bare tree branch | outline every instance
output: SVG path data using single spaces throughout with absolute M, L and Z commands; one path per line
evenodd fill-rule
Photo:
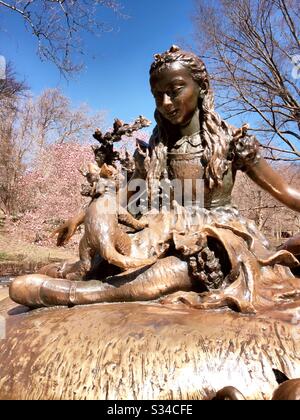
M 4 1 L 0 0 L 0 9 L 6 9 L 10 12 L 20 15 L 23 20 L 26 27 L 37 40 L 38 49 L 37 51 L 38 55 L 42 61 L 49 61 L 55 64 L 55 65 L 65 77 L 81 70 L 83 65 L 79 58 L 84 54 L 83 35 L 86 32 L 98 35 L 104 31 L 112 30 L 111 28 L 97 17 L 100 13 L 102 8 L 109 8 L 119 15 L 125 17 L 121 11 L 121 7 L 117 0 L 43 0 L 39 1 L 9 0 Z
M 300 155 L 300 78 L 293 78 L 293 58 L 296 54 L 300 54 L 300 39 L 299 35 L 300 19 L 298 0 L 237 0 L 233 2 L 229 0 L 217 0 L 210 5 L 204 0 L 195 0 L 196 11 L 194 16 L 195 32 L 199 55 L 206 58 L 213 82 L 216 88 L 216 98 L 220 109 L 225 113 L 225 119 L 242 116 L 250 119 L 252 129 L 256 129 L 257 133 L 265 133 L 266 137 L 259 137 L 260 142 L 265 145 L 271 141 L 277 149 L 278 155 L 275 160 L 280 158 L 287 159 L 286 152 L 289 151 L 289 160 L 294 156 L 297 161 Z
M 279 242 L 284 235 L 292 235 L 299 230 L 299 215 L 291 210 L 288 209 L 269 195 L 269 194 L 262 190 L 243 173 L 238 173 L 235 186 L 233 192 L 233 201 L 244 215 L 248 218 L 253 219 L 266 236 L 275 244 L 276 238 Z M 294 162 L 287 163 L 276 163 L 277 170 L 284 172 L 286 178 L 290 185 L 298 187 L 300 182 L 299 165 Z

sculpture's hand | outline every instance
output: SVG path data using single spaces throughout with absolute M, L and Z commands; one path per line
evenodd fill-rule
M 66 244 L 75 233 L 79 225 L 83 223 L 84 222 L 85 212 L 81 212 L 80 214 L 68 220 L 60 226 L 52 233 L 50 237 L 54 237 L 57 233 L 58 234 L 57 239 L 57 246 L 62 246 Z
M 290 238 L 285 242 L 278 247 L 277 249 L 280 250 L 286 250 L 290 252 L 295 255 L 300 255 L 300 233 L 299 233 L 294 236 Z
M 76 232 L 77 226 L 76 226 L 68 220 L 64 224 L 60 226 L 51 234 L 51 238 L 58 234 L 57 239 L 57 246 L 62 246 L 66 244 L 74 234 Z

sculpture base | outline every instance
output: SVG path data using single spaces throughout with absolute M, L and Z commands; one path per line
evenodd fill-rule
M 0 314 L 6 318 L 6 338 L 0 341 L 0 399 L 209 399 L 213 398 L 218 390 L 226 386 L 233 386 L 242 392 L 247 399 L 270 399 L 278 385 L 273 369 L 281 370 L 289 378 L 300 377 L 300 352 L 299 327 L 295 324 L 281 320 L 271 319 L 269 315 L 242 315 L 229 311 L 206 311 L 190 309 L 181 304 L 164 306 L 157 303 L 129 303 L 99 304 L 69 308 L 59 308 L 41 309 L 25 313 L 26 309 L 0 296 Z

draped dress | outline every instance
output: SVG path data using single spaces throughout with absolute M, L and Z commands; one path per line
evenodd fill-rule
M 225 159 L 226 165 L 221 184 L 210 186 L 206 179 L 206 165 L 204 161 L 204 147 L 199 133 L 182 137 L 169 146 L 162 146 L 156 130 L 150 140 L 150 156 L 159 155 L 164 149 L 165 157 L 163 166 L 157 164 L 157 173 L 160 173 L 160 178 L 166 177 L 170 180 L 192 181 L 192 200 L 180 204 L 179 208 L 183 204 L 179 228 L 180 232 L 174 229 L 173 241 L 177 254 L 189 262 L 191 276 L 195 277 L 195 282 L 204 286 L 204 301 L 208 301 L 207 308 L 233 306 L 243 312 L 254 312 L 278 307 L 283 308 L 297 307 L 300 302 L 300 280 L 293 275 L 290 269 L 299 263 L 289 251 L 275 251 L 253 221 L 243 216 L 231 201 L 232 193 L 238 169 L 246 172 L 249 167 L 258 163 L 260 157 L 259 144 L 254 136 L 246 136 L 236 141 L 229 140 Z M 134 177 L 148 177 L 143 160 L 143 156 L 135 152 L 136 170 Z M 198 191 L 199 181 L 202 188 Z

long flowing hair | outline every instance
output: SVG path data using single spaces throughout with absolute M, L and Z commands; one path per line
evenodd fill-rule
M 208 91 L 203 95 L 199 95 L 198 105 L 199 111 L 200 133 L 201 138 L 204 149 L 202 161 L 205 171 L 205 179 L 210 189 L 217 185 L 222 185 L 222 179 L 229 166 L 230 141 L 232 137 L 233 127 L 223 121 L 214 109 L 214 98 L 206 68 L 202 60 L 193 53 L 182 50 L 176 46 L 172 46 L 170 49 L 162 54 L 155 54 L 155 60 L 150 67 L 150 76 L 158 72 L 176 62 L 187 68 L 191 76 L 198 85 L 203 88 L 204 85 L 208 86 Z M 153 134 L 151 141 L 153 148 L 152 159 L 153 163 L 150 167 L 147 177 L 155 177 L 159 176 L 157 168 L 161 168 L 166 165 L 167 153 L 167 147 L 180 137 L 179 128 L 171 124 L 162 116 L 160 112 L 156 109 L 155 116 L 157 127 Z M 165 162 L 158 162 L 164 158 Z

